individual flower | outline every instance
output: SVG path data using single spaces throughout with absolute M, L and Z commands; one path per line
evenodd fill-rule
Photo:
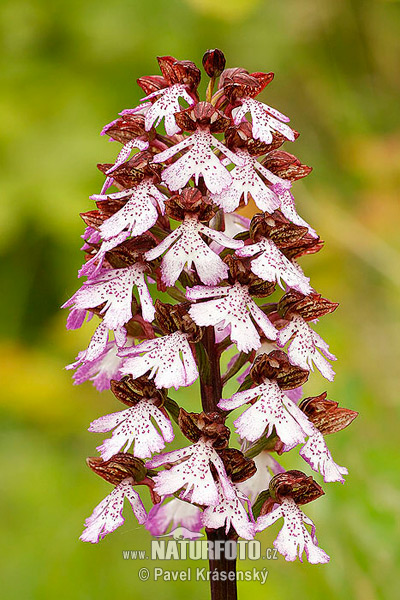
M 286 138 L 291 141 L 295 141 L 295 135 L 292 129 L 286 124 L 290 119 L 275 109 L 252 98 L 245 98 L 241 100 L 241 105 L 235 113 L 234 120 L 235 124 L 239 124 L 246 114 L 250 112 L 252 119 L 252 131 L 254 139 L 258 139 L 263 142 L 268 144 L 272 142 L 273 138 L 273 132 L 279 132 Z
M 135 138 L 127 142 L 120 151 L 118 155 L 114 165 L 107 171 L 107 175 L 110 175 L 122 165 L 129 157 L 131 153 L 134 148 L 138 149 L 141 151 L 147 150 L 149 147 L 149 142 L 139 138 Z
M 158 190 L 149 177 L 135 187 L 111 194 L 106 194 L 94 195 L 90 198 L 98 202 L 110 200 L 122 200 L 127 199 L 126 204 L 119 210 L 102 223 L 100 230 L 101 235 L 104 240 L 111 240 L 126 230 L 129 235 L 138 236 L 149 230 L 156 222 L 158 218 L 157 206 L 161 214 L 165 213 L 164 201 L 168 198 Z
M 145 526 L 152 536 L 158 537 L 166 534 L 169 528 L 173 531 L 180 526 L 193 533 L 201 530 L 203 526 L 201 509 L 191 503 L 172 496 L 172 499 L 158 503 L 152 507 L 148 514 Z
M 146 521 L 146 512 L 139 495 L 132 487 L 133 480 L 128 477 L 118 484 L 114 489 L 94 510 L 91 516 L 86 519 L 85 524 L 85 529 L 80 538 L 83 541 L 96 543 L 106 535 L 114 531 L 124 523 L 124 519 L 122 515 L 125 497 L 128 500 L 139 523 L 142 524 Z
M 174 432 L 170 421 L 159 407 L 157 407 L 152 399 L 144 398 L 128 409 L 98 418 L 90 424 L 89 431 L 94 432 L 107 432 L 114 430 L 111 438 L 107 439 L 97 449 L 100 453 L 103 460 L 107 460 L 119 452 L 125 447 L 124 452 L 128 451 L 134 441 L 133 456 L 140 458 L 146 458 L 163 449 L 166 442 L 172 442 L 174 438 Z M 157 425 L 161 433 L 159 433 L 153 424 L 153 420 Z
M 249 504 L 248 498 L 235 486 L 235 497 L 232 499 L 227 499 L 223 492 L 220 484 L 218 484 L 219 498 L 219 502 L 215 505 L 211 505 L 205 508 L 202 518 L 204 527 L 215 529 L 221 528 L 225 526 L 225 534 L 229 532 L 231 526 L 240 537 L 249 540 L 253 539 L 255 534 L 255 526 L 245 508 L 245 503 Z
M 288 260 L 281 251 L 277 247 L 272 240 L 262 237 L 258 242 L 243 247 L 235 252 L 240 257 L 251 257 L 257 255 L 251 262 L 251 268 L 252 272 L 262 279 L 268 281 L 275 281 L 283 288 L 282 279 L 289 288 L 297 290 L 306 295 L 312 291 L 309 280 L 298 266 Z
M 172 136 L 180 131 L 175 119 L 175 114 L 182 110 L 179 102 L 181 98 L 191 106 L 195 103 L 196 89 L 200 81 L 201 74 L 195 64 L 189 61 L 179 61 L 171 56 L 163 56 L 157 58 L 163 76 L 147 76 L 139 78 L 137 82 L 147 95 L 142 99 L 144 103 L 129 112 L 145 114 L 145 130 L 149 131 L 153 126 L 157 127 L 163 118 L 167 135 Z
M 76 370 L 73 376 L 74 384 L 79 385 L 86 381 L 92 381 L 97 390 L 101 392 L 110 388 L 110 383 L 112 379 L 117 380 L 122 377 L 121 368 L 122 360 L 117 354 L 118 348 L 114 340 L 107 343 L 102 352 L 97 357 L 92 360 L 87 360 L 83 359 L 83 362 L 79 361 L 80 365 Z M 65 368 L 70 369 L 75 368 L 75 365 L 70 365 Z M 78 360 L 80 358 L 78 354 Z
M 248 352 L 259 347 L 261 343 L 259 335 L 252 321 L 251 316 L 268 339 L 275 340 L 277 334 L 276 330 L 268 318 L 253 300 L 249 292 L 248 287 L 237 282 L 233 285 L 222 287 L 213 287 L 196 286 L 187 289 L 186 296 L 190 301 L 201 300 L 214 297 L 219 298 L 202 303 L 192 305 L 189 312 L 194 321 L 200 326 L 217 325 L 221 328 L 230 326 L 231 338 L 237 345 L 239 351 Z
M 112 250 L 124 242 L 129 236 L 129 232 L 124 230 L 117 235 L 101 243 L 100 247 L 93 257 L 88 260 L 81 268 L 78 273 L 79 277 L 85 276 L 90 277 L 95 277 L 101 269 L 107 252 Z
M 204 235 L 225 247 L 237 249 L 243 247 L 243 242 L 239 240 L 233 240 L 223 233 L 212 229 L 199 222 L 196 216 L 186 216 L 183 223 L 154 248 L 148 251 L 145 256 L 146 260 L 154 260 L 174 244 L 164 257 L 161 266 L 163 282 L 168 286 L 173 286 L 179 277 L 185 265 L 190 269 L 193 263 L 202 282 L 208 285 L 214 285 L 226 277 L 229 268 L 216 253 L 212 251 L 202 238 L 200 234 Z
M 151 322 L 154 318 L 155 310 L 144 277 L 145 265 L 138 263 L 127 268 L 106 270 L 101 272 L 93 278 L 86 281 L 78 291 L 65 303 L 63 307 L 73 306 L 79 310 L 94 308 L 104 304 L 99 313 L 104 315 L 103 322 L 110 329 L 118 329 L 128 322 L 132 317 L 132 294 L 133 286 L 137 287 L 142 309 L 142 314 L 145 321 Z
M 272 212 L 281 205 L 280 204 L 278 197 L 271 188 L 267 186 L 257 172 L 263 175 L 270 183 L 275 184 L 279 183 L 282 187 L 290 187 L 290 183 L 278 177 L 271 172 L 245 150 L 241 149 L 236 151 L 236 156 L 241 160 L 241 164 L 234 167 L 230 173 L 232 180 L 231 185 L 227 188 L 218 193 L 212 194 L 212 198 L 215 203 L 228 213 L 232 212 L 238 208 L 242 196 L 246 205 L 250 195 L 260 210 L 268 212 Z
M 149 378 L 153 378 L 157 388 L 168 388 L 173 387 L 177 389 L 182 386 L 190 386 L 198 377 L 198 371 L 188 339 L 188 335 L 178 330 L 169 335 L 145 341 L 134 347 L 121 350 L 120 355 L 124 357 L 124 362 L 121 370 L 123 374 L 130 374 L 135 379 L 150 370 Z
M 174 493 L 181 489 L 185 488 L 181 494 L 182 498 L 189 498 L 192 503 L 208 506 L 220 503 L 220 495 L 211 468 L 212 463 L 217 474 L 223 495 L 228 499 L 234 499 L 235 491 L 228 477 L 222 460 L 212 445 L 212 441 L 202 438 L 198 442 L 188 447 L 155 456 L 144 465 L 150 470 L 166 464 L 180 462 L 169 469 L 159 472 L 154 478 L 155 485 L 154 490 L 162 496 Z
M 158 98 L 153 104 L 147 103 L 145 115 L 145 127 L 148 132 L 153 126 L 157 127 L 164 118 L 165 129 L 168 137 L 180 132 L 180 129 L 177 124 L 174 115 L 182 110 L 179 101 L 180 97 L 187 102 L 190 106 L 196 102 L 190 95 L 182 84 L 176 84 L 166 88 L 157 90 L 142 98 L 142 101 L 148 101 L 154 98 Z M 143 108 L 142 104 L 139 108 Z
M 144 117 L 140 115 L 132 115 L 130 110 L 120 112 L 120 118 L 114 120 L 102 128 L 101 135 L 108 135 L 111 141 L 117 141 L 121 143 L 122 147 L 113 166 L 107 169 L 106 174 L 109 176 L 121 166 L 129 157 L 133 149 L 137 149 L 141 151 L 146 151 L 149 147 L 149 137 L 144 127 Z
M 309 419 L 312 425 L 312 433 L 304 446 L 300 449 L 300 454 L 306 462 L 310 465 L 312 469 L 322 474 L 325 482 L 330 482 L 337 481 L 344 483 L 343 475 L 348 473 L 347 469 L 336 464 L 326 444 L 324 436 L 329 434 L 338 432 L 346 427 L 357 417 L 358 413 L 338 405 L 338 403 L 327 399 L 326 391 L 318 396 L 305 398 L 298 406 Z M 282 451 L 286 451 L 291 448 L 283 447 Z M 277 448 L 277 452 L 281 453 L 281 449 Z
M 293 337 L 288 347 L 287 352 L 290 360 L 292 364 L 297 365 L 304 369 L 313 370 L 313 363 L 324 377 L 332 382 L 335 374 L 330 364 L 326 359 L 336 360 L 335 356 L 329 352 L 329 346 L 309 325 L 300 315 L 294 315 L 291 321 L 278 332 L 277 343 L 281 348 Z
M 256 531 L 262 531 L 268 527 L 283 516 L 284 523 L 282 528 L 273 544 L 280 554 L 284 556 L 287 561 L 294 561 L 298 556 L 301 562 L 303 562 L 302 557 L 304 550 L 309 563 L 313 564 L 329 562 L 329 557 L 322 548 L 318 547 L 318 541 L 315 534 L 315 526 L 312 520 L 305 515 L 300 509 L 293 498 L 288 497 L 282 499 L 282 502 L 271 512 L 258 518 L 256 526 Z M 311 533 L 306 529 L 305 523 L 311 526 Z
M 198 128 L 194 133 L 178 143 L 158 154 L 154 158 L 155 163 L 165 162 L 186 148 L 191 147 L 190 150 L 165 169 L 162 174 L 162 178 L 172 192 L 183 188 L 193 175 L 196 187 L 199 181 L 199 177 L 203 176 L 205 184 L 210 192 L 217 193 L 230 186 L 232 178 L 229 172 L 223 165 L 212 149 L 213 147 L 219 150 L 235 164 L 241 164 L 241 160 L 227 148 L 207 130 Z
M 254 442 L 261 437 L 267 428 L 266 434 L 267 438 L 271 434 L 274 426 L 279 437 L 284 443 L 295 445 L 304 441 L 306 433 L 311 431 L 311 425 L 304 414 L 283 392 L 276 381 L 266 379 L 263 383 L 253 388 L 236 393 L 230 399 L 222 399 L 217 406 L 224 410 L 231 410 L 257 399 L 259 399 L 239 416 L 234 422 L 236 430 L 240 437 Z
M 109 341 L 110 330 L 104 322 L 103 320 L 96 329 L 86 350 L 79 352 L 75 362 L 65 367 L 68 369 L 75 369 L 81 365 L 86 365 L 103 358 Z M 121 327 L 113 330 L 116 346 L 121 349 L 125 344 L 127 340 L 127 333 L 125 327 Z

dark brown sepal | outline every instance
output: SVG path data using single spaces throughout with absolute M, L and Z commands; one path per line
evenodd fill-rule
M 159 75 L 154 75 L 152 76 L 143 76 L 137 79 L 137 83 L 142 89 L 145 92 L 146 96 L 154 92 L 165 88 L 169 85 L 167 80 L 163 77 Z
M 188 187 L 183 189 L 181 193 L 173 196 L 165 202 L 166 210 L 166 215 L 174 220 L 183 221 L 186 215 L 192 213 L 197 217 L 200 222 L 209 222 L 214 217 L 215 213 L 213 206 L 205 196 L 203 196 L 200 190 L 192 187 Z
M 103 219 L 107 219 L 114 215 L 117 212 L 123 208 L 123 207 L 129 199 L 129 195 L 124 199 L 113 199 L 109 197 L 104 200 L 100 200 L 96 201 L 96 205 L 99 211 L 99 212 Z
M 103 130 L 105 134 L 109 136 L 110 138 L 123 144 L 125 144 L 133 139 L 140 137 L 144 140 L 150 141 L 155 138 L 156 133 L 153 127 L 150 131 L 146 131 L 145 126 L 145 117 L 140 114 L 125 114 L 115 121 L 109 126 Z
M 256 358 L 251 368 L 250 373 L 252 379 L 258 386 L 267 379 L 276 381 L 282 390 L 286 390 L 293 389 L 298 387 L 306 382 L 309 376 L 309 371 L 303 369 L 290 363 L 286 354 L 280 350 L 275 350 L 267 354 L 259 354 Z
M 250 235 L 256 242 L 262 237 L 270 238 L 274 242 L 278 248 L 289 248 L 298 244 L 304 239 L 308 232 L 308 228 L 291 223 L 278 209 L 272 213 L 261 213 L 254 215 L 251 221 L 250 228 Z
M 201 73 L 197 66 L 191 61 L 185 60 L 181 61 L 171 56 L 156 57 L 163 75 L 163 76 L 170 86 L 178 83 L 186 85 L 193 93 L 197 88 L 200 82 L 201 77 Z
M 170 334 L 179 331 L 188 334 L 191 342 L 198 342 L 201 338 L 203 334 L 203 329 L 197 325 L 189 315 L 188 310 L 191 306 L 190 302 L 186 302 L 173 305 L 163 302 L 158 299 L 155 302 L 156 315 L 155 319 L 157 326 L 166 334 Z
M 139 307 L 135 299 L 133 299 L 132 308 L 132 312 L 133 316 L 124 326 L 127 332 L 128 336 L 141 340 L 147 339 L 151 339 L 155 338 L 155 334 L 152 325 L 144 320 L 139 312 Z
M 202 437 L 212 441 L 213 447 L 218 450 L 226 448 L 229 442 L 230 429 L 224 425 L 225 417 L 221 412 L 197 413 L 189 413 L 180 407 L 178 422 L 180 428 L 183 434 L 191 441 L 195 443 Z
M 298 314 L 306 321 L 312 321 L 334 311 L 338 307 L 338 303 L 331 302 L 331 301 L 314 292 L 306 296 L 297 291 L 291 290 L 282 297 L 278 304 L 278 312 L 285 319 L 290 320 L 294 314 Z
M 316 238 L 311 235 L 312 234 L 308 234 L 300 240 L 295 245 L 283 248 L 282 251 L 289 260 L 292 260 L 300 257 L 304 255 L 313 254 L 319 252 L 323 247 L 324 243 L 325 242 L 318 237 Z
M 162 164 L 154 163 L 153 160 L 154 155 L 149 150 L 135 153 L 132 158 L 126 162 L 122 164 L 112 172 L 112 177 L 121 189 L 134 187 L 143 181 L 144 177 L 151 177 L 155 183 L 159 183 L 161 179 L 160 175 L 163 168 Z M 101 163 L 96 166 L 104 175 L 114 164 L 103 164 Z
M 257 470 L 256 466 L 253 460 L 244 456 L 242 452 L 234 448 L 227 448 L 218 453 L 220 456 L 224 463 L 225 469 L 232 482 L 237 483 L 245 481 L 254 475 Z
M 232 150 L 243 149 L 247 149 L 248 144 L 252 137 L 252 130 L 251 125 L 248 121 L 244 121 L 236 125 L 231 125 L 226 129 L 225 134 L 225 144 L 228 148 Z
M 241 284 L 249 287 L 249 293 L 254 296 L 259 297 L 265 297 L 270 295 L 273 293 L 276 284 L 273 282 L 268 282 L 256 276 L 250 269 L 250 261 L 246 259 L 240 259 L 239 257 L 229 254 L 224 257 L 224 261 L 227 265 L 229 269 L 228 280 L 231 285 L 233 285 L 237 282 Z
M 120 452 L 112 457 L 112 458 L 106 461 L 99 457 L 89 457 L 86 462 L 91 469 L 98 475 L 113 485 L 117 485 L 127 477 L 131 477 L 136 484 L 140 482 L 147 476 L 147 471 L 142 460 L 134 457 L 130 454 Z
M 285 136 L 278 132 L 272 132 L 272 141 L 268 146 L 266 152 L 270 152 L 275 150 L 279 148 L 286 142 L 287 142 L 287 138 Z M 294 129 L 292 129 L 292 131 L 294 135 L 294 140 L 297 140 L 300 135 L 300 133 Z
M 200 102 L 191 107 L 174 114 L 178 127 L 184 131 L 192 132 L 199 128 L 207 128 L 213 133 L 223 133 L 228 127 L 230 123 L 230 119 L 226 117 L 223 113 L 216 109 L 211 103 L 205 102 Z
M 349 426 L 358 415 L 357 412 L 343 407 L 339 407 L 338 403 L 327 399 L 327 393 L 325 392 L 318 396 L 305 398 L 300 402 L 299 407 L 320 432 L 324 435 L 335 433 Z
M 224 94 L 228 99 L 231 104 L 235 104 L 241 99 L 247 97 L 254 97 L 259 94 L 274 77 L 274 73 L 264 73 L 256 72 L 251 74 L 246 70 L 242 68 L 229 68 L 222 72 L 219 83 L 219 89 L 224 89 Z
M 145 233 L 144 235 L 133 238 L 121 243 L 121 244 L 114 249 L 109 251 L 105 254 L 107 261 L 115 268 L 124 268 L 132 265 L 138 262 L 143 262 L 143 255 L 148 251 L 156 246 L 157 244 L 153 237 Z M 150 267 L 146 270 L 150 273 Z
M 266 157 L 261 162 L 266 168 L 279 177 L 293 181 L 297 180 L 306 176 L 312 171 L 312 167 L 305 165 L 303 165 L 299 159 L 293 155 L 287 152 L 279 150 L 275 150 L 268 153 Z
M 276 286 L 276 282 L 269 282 L 255 276 L 255 279 L 250 282 L 249 289 L 249 293 L 254 297 L 262 298 L 270 296 L 275 290 Z
M 111 380 L 111 391 L 118 400 L 128 406 L 133 406 L 143 399 L 152 399 L 157 400 L 157 405 L 161 407 L 166 397 L 166 390 L 156 388 L 153 381 L 144 376 L 135 379 L 130 375 L 128 375 L 123 377 L 120 381 L 116 380 Z
M 305 504 L 317 499 L 325 493 L 320 485 L 314 480 L 312 476 L 308 476 L 302 472 L 297 470 L 290 470 L 283 473 L 279 473 L 272 478 L 269 485 L 269 491 L 272 499 L 279 503 L 285 498 L 290 497 L 299 505 Z
M 198 414 L 194 413 L 189 413 L 184 409 L 181 406 L 179 410 L 178 423 L 179 427 L 185 437 L 194 443 L 198 442 L 201 436 L 201 432 L 197 425 L 197 420 Z
M 95 229 L 98 229 L 106 219 L 107 217 L 101 214 L 99 210 L 93 210 L 85 212 L 79 214 L 86 225 Z

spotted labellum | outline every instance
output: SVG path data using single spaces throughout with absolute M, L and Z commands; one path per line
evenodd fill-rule
M 285 115 L 264 102 L 265 89 L 272 81 L 273 73 L 250 73 L 242 68 L 225 68 L 225 58 L 221 50 L 208 50 L 202 60 L 208 81 L 205 99 L 199 97 L 200 70 L 193 62 L 164 56 L 157 59 L 162 74 L 139 77 L 138 83 L 145 94 L 138 106 L 124 110 L 101 131 L 120 147 L 114 163 L 98 165 L 105 181 L 91 198 L 96 205 L 83 215 L 85 261 L 78 274 L 87 278 L 64 306 L 69 308 L 68 329 L 76 329 L 92 319 L 93 337 L 68 368 L 73 370 L 76 385 L 91 380 L 99 391 L 110 389 L 122 406 L 110 406 L 110 415 L 95 415 L 88 431 L 105 436 L 97 445 L 99 457 L 87 459 L 90 468 L 114 487 L 87 518 L 81 540 L 95 543 L 124 523 L 122 512 L 132 509 L 134 517 L 155 537 L 180 527 L 196 536 L 218 532 L 223 540 L 251 539 L 281 519 L 284 523 L 273 545 L 289 561 L 306 558 L 310 563 L 327 563 L 330 556 L 318 545 L 314 524 L 301 507 L 325 493 L 312 475 L 283 469 L 278 457 L 297 448 L 306 468 L 318 480 L 343 483 L 348 470 L 334 461 L 325 437 L 348 426 L 358 414 L 327 398 L 327 393 L 301 399 L 309 376 L 333 381 L 335 356 L 319 331 L 319 320 L 338 306 L 318 293 L 307 275 L 307 260 L 300 266 L 298 258 L 318 252 L 324 244 L 312 227 L 298 214 L 295 202 L 296 181 L 312 170 L 281 146 L 293 143 L 299 135 Z M 175 436 L 178 429 L 189 442 L 182 446 Z M 232 412 L 232 432 L 225 422 Z M 144 485 L 151 496 L 140 496 Z M 197 389 L 202 396 L 196 405 Z

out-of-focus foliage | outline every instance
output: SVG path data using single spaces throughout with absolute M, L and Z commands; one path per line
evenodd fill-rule
M 299 212 L 315 226 L 327 244 L 318 256 L 303 259 L 302 264 L 318 291 L 342 304 L 336 313 L 322 321 L 319 330 L 338 356 L 336 381 L 328 386 L 329 397 L 361 413 L 352 427 L 328 440 L 335 459 L 350 468 L 346 486 L 324 484 L 327 495 L 306 510 L 317 523 L 321 545 L 332 557 L 330 565 L 317 567 L 269 560 L 269 578 L 264 588 L 257 582 L 239 584 L 241 598 L 347 598 L 369 600 L 394 598 L 398 585 L 394 567 L 399 558 L 394 522 L 400 501 L 397 446 L 399 414 L 398 400 L 400 261 L 399 225 L 400 115 L 398 110 L 400 3 L 381 0 L 304 0 L 266 1 L 152 0 L 148 2 L 89 0 L 64 2 L 4 0 L 0 7 L 1 213 L 0 225 L 2 342 L 0 346 L 2 437 L 0 512 L 3 522 L 2 592 L 7 599 L 107 599 L 116 596 L 204 599 L 207 593 L 206 583 L 141 583 L 136 576 L 141 563 L 122 559 L 122 549 L 149 549 L 149 537 L 128 514 L 126 525 L 96 547 L 77 541 L 83 520 L 108 490 L 107 483 L 95 479 L 85 466 L 84 457 L 94 453 L 98 438 L 84 429 L 96 416 L 119 409 L 110 393 L 98 394 L 88 385 L 76 388 L 63 368 L 88 341 L 90 328 L 67 334 L 58 306 L 78 287 L 75 274 L 82 259 L 78 249 L 83 226 L 77 214 L 92 207 L 88 195 L 98 191 L 102 180 L 94 165 L 114 158 L 118 148 L 98 136 L 101 126 L 114 118 L 119 110 L 136 105 L 142 93 L 134 82 L 139 75 L 157 73 L 155 55 L 169 54 L 200 63 L 205 48 L 222 47 L 229 65 L 276 72 L 275 80 L 262 95 L 267 102 L 292 116 L 293 126 L 302 133 L 299 141 L 286 147 L 315 169 L 305 182 L 294 184 Z M 327 388 L 317 373 L 306 388 L 310 394 Z M 292 453 L 285 457 L 285 467 L 308 469 Z M 186 390 L 180 390 L 175 397 L 188 408 L 195 408 Z M 261 538 L 270 547 L 276 528 Z M 240 564 L 240 568 L 266 565 Z

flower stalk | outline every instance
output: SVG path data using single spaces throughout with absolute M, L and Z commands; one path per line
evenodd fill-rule
M 215 340 L 214 327 L 207 327 L 202 340 L 206 356 L 206 359 L 209 363 L 209 368 L 201 370 L 200 381 L 201 396 L 202 408 L 205 413 L 211 413 L 219 410 L 218 404 L 222 395 L 222 383 L 220 369 L 220 355 Z M 209 561 L 209 565 L 210 573 L 215 573 L 215 577 L 210 577 L 210 591 L 212 600 L 237 600 L 236 571 L 236 558 L 228 558 L 224 555 L 217 558 L 210 556 Z M 218 543 L 226 544 L 228 541 L 236 543 L 236 540 L 229 536 L 224 526 L 216 529 L 205 528 L 208 541 L 212 542 L 214 546 Z

